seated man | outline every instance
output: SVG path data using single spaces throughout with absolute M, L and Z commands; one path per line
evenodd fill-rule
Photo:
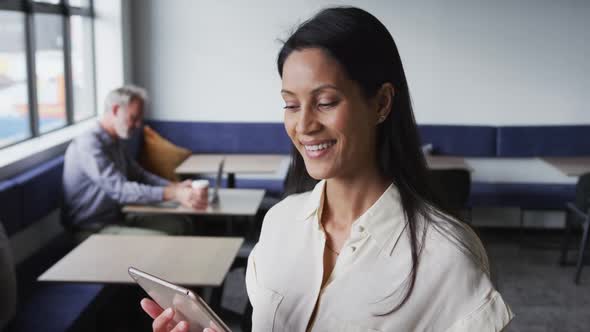
M 125 219 L 121 213 L 121 206 L 128 204 L 147 204 L 173 200 L 180 202 L 184 206 L 195 208 L 203 208 L 207 205 L 206 195 L 191 188 L 190 181 L 172 183 L 143 169 L 127 152 L 124 141 L 130 137 L 134 131 L 141 127 L 146 91 L 134 86 L 125 86 L 112 91 L 107 97 L 103 116 L 90 131 L 74 139 L 68 147 L 65 156 L 63 177 L 64 205 L 63 217 L 72 228 L 87 235 L 94 232 L 113 234 L 183 234 L 187 226 L 187 219 L 183 218 L 162 217 L 134 216 Z

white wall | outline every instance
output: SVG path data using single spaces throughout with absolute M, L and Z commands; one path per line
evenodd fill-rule
M 153 102 L 149 116 L 156 119 L 197 121 L 282 122 L 282 103 L 279 93 L 280 83 L 275 66 L 276 55 L 280 47 L 279 38 L 286 38 L 290 30 L 321 8 L 335 4 L 356 5 L 369 11 L 383 21 L 395 38 L 404 62 L 414 101 L 416 116 L 420 123 L 484 124 L 489 125 L 522 124 L 555 124 L 590 123 L 590 111 L 586 97 L 590 88 L 590 19 L 590 2 L 582 0 L 508 0 L 486 1 L 459 0 L 441 1 L 433 0 L 414 2 L 395 0 L 334 1 L 240 0 L 211 1 L 177 0 L 135 0 L 133 4 L 134 80 L 150 89 Z

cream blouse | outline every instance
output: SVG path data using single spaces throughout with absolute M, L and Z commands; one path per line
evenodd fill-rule
M 404 295 L 411 266 L 410 245 L 398 191 L 392 184 L 372 207 L 354 222 L 349 239 L 345 242 L 332 273 L 323 289 L 321 290 L 325 234 L 319 220 L 323 200 L 325 181 L 321 181 L 311 192 L 289 196 L 270 210 L 266 215 L 259 240 L 249 258 L 246 276 L 247 291 L 253 307 L 253 331 L 306 331 L 317 301 L 318 305 L 314 320 L 309 326 L 311 331 L 501 331 L 514 316 L 490 281 L 485 252 L 476 236 L 467 240 L 474 252 L 481 254 L 482 261 L 478 264 L 432 226 L 428 228 L 421 256 L 414 290 L 407 302 L 397 311 L 390 313 Z

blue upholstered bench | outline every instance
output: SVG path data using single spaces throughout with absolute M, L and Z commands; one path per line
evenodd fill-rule
M 45 283 L 37 282 L 36 278 L 55 263 L 75 246 L 66 235 L 62 235 L 17 266 L 18 300 L 17 314 L 7 331 L 53 331 L 57 332 L 73 330 L 77 324 L 83 325 L 83 315 L 97 298 L 104 287 L 102 284 L 79 284 Z
M 22 192 L 23 211 L 21 228 L 24 228 L 37 221 L 59 207 L 62 184 L 63 163 L 64 159 L 62 155 L 41 164 L 13 178 L 13 181 L 21 188 Z
M 497 137 L 497 156 L 500 157 L 565 157 L 586 156 L 590 156 L 590 125 L 562 125 L 558 126 L 504 126 L 498 128 Z
M 590 155 L 590 126 L 486 126 L 421 124 L 419 130 L 423 144 L 433 144 L 433 154 L 471 157 L 506 157 L 569 156 Z M 153 128 L 175 144 L 191 149 L 194 153 L 290 153 L 291 143 L 284 131 L 283 123 L 218 123 L 196 122 L 147 121 Z M 511 206 L 532 209 L 562 209 L 566 201 L 573 199 L 574 186 L 565 184 L 523 183 L 476 183 L 472 184 L 470 206 Z M 282 191 L 283 182 L 275 180 L 241 179 L 238 174 L 235 187 L 249 188 L 253 187 L 266 189 L 270 192 L 277 193 Z
M 81 321 L 82 314 L 96 299 L 103 288 L 103 285 L 89 284 L 74 284 L 40 283 L 36 281 L 37 277 L 56 262 L 74 247 L 74 243 L 70 240 L 66 234 L 62 234 L 16 266 L 18 290 L 18 304 L 16 317 L 5 331 L 68 331 Z M 63 164 L 63 157 L 60 156 L 43 163 L 12 178 L 0 182 L 0 201 L 2 205 L 0 216 L 9 236 L 24 230 L 59 207 L 59 202 Z
M 564 209 L 566 202 L 573 201 L 575 196 L 575 184 L 550 184 L 528 183 L 476 183 L 471 184 L 471 193 L 469 202 L 469 206 L 508 207 L 517 207 L 525 209 L 537 209 L 541 210 L 554 209 Z
M 281 197 L 284 191 L 284 180 L 260 179 L 254 179 L 240 178 L 238 177 L 235 182 L 236 188 L 252 188 L 254 189 L 261 188 L 265 189 L 267 193 L 273 196 L 277 197 Z
M 9 237 L 21 229 L 21 224 L 24 207 L 22 205 L 22 187 L 18 186 L 13 180 L 5 180 L 0 182 L 0 202 L 2 207 L 0 209 L 0 220 L 2 220 L 6 232 Z
M 590 155 L 590 126 L 506 126 L 498 127 L 476 126 L 438 125 L 421 125 L 419 128 L 423 144 L 431 143 L 435 154 L 475 157 L 526 158 L 544 156 L 577 156 Z M 525 209 L 564 209 L 565 203 L 574 199 L 575 189 L 574 184 L 520 183 L 488 183 L 474 182 L 471 186 L 469 206 L 519 207 Z
M 492 157 L 496 156 L 496 135 L 497 131 L 496 127 L 484 126 L 441 125 L 419 125 L 419 131 L 421 138 L 423 144 L 432 144 L 433 154 L 440 155 L 460 156 L 469 157 Z
M 590 155 L 590 125 L 544 125 L 542 126 L 503 126 L 497 128 L 497 156 L 502 158 L 553 157 L 567 157 L 586 156 Z M 493 203 L 503 206 L 516 206 L 527 209 L 564 209 L 566 202 L 574 201 L 575 193 L 575 184 L 516 183 L 508 184 L 475 184 L 472 189 L 474 194 L 472 198 L 473 203 L 477 205 L 489 205 Z

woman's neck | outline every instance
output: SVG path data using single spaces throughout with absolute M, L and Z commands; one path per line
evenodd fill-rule
M 381 176 L 377 170 L 367 174 L 346 178 L 333 178 L 326 181 L 324 208 L 323 216 L 326 217 L 325 221 L 332 223 L 339 228 L 347 228 L 376 202 L 389 186 L 391 182 Z

